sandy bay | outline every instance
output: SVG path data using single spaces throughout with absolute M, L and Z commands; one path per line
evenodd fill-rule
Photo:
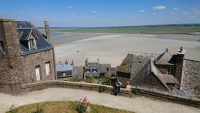
M 85 58 L 89 58 L 89 62 L 97 61 L 98 58 L 101 63 L 110 63 L 114 67 L 120 64 L 125 57 L 129 53 L 133 53 L 133 51 L 143 52 L 156 53 L 162 54 L 168 47 L 170 54 L 175 54 L 178 49 L 182 46 L 186 51 L 185 58 L 195 60 L 200 60 L 200 35 L 191 35 L 169 34 L 130 34 L 98 33 L 63 33 L 53 32 L 51 38 L 53 44 L 54 44 L 55 48 L 56 64 L 60 61 L 64 62 L 67 58 L 68 62 L 74 61 L 75 66 L 84 65 Z

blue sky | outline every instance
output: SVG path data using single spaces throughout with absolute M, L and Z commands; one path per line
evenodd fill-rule
M 194 23 L 200 23 L 200 0 L 0 0 L 0 18 L 11 18 L 17 20 L 24 20 L 31 21 L 34 25 L 39 26 L 44 26 L 43 21 L 48 20 L 51 27 L 91 27 L 114 26 L 127 26 L 144 25 L 171 24 Z

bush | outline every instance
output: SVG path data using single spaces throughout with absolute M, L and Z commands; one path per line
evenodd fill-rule
M 99 91 L 100 93 L 105 91 L 106 89 L 106 87 L 104 86 L 99 86 Z
M 41 108 L 39 108 L 39 104 L 37 104 L 37 110 L 31 113 L 44 113 L 43 109 Z
M 95 77 L 89 76 L 90 77 L 86 78 L 86 82 L 89 83 L 93 83 L 95 79 L 93 78 Z
M 68 81 L 75 82 L 79 82 L 79 79 L 76 77 L 72 77 L 68 79 Z
M 75 109 L 78 113 L 82 113 L 86 112 L 87 108 L 89 105 L 89 100 L 88 102 L 86 97 L 84 97 L 83 101 L 82 98 L 78 101 L 76 100 L 77 105 L 76 105 Z
M 137 95 L 137 96 L 141 96 L 141 94 L 135 89 L 131 89 L 131 93 Z
M 102 79 L 102 84 L 106 85 L 110 85 L 110 78 L 108 77 L 106 77 Z

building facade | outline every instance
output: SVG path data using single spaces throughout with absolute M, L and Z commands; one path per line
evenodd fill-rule
M 166 48 L 166 51 L 161 54 L 149 53 L 135 52 L 132 54 L 128 54 L 123 61 L 117 70 L 117 77 L 119 81 L 123 82 L 123 87 L 126 87 L 126 85 L 130 85 L 147 90 L 153 91 L 156 92 L 161 92 L 179 95 L 181 96 L 185 96 L 196 97 L 200 98 L 200 61 L 196 61 L 183 58 L 186 52 L 182 47 L 176 52 L 178 53 L 171 55 Z
M 0 19 L 0 92 L 16 95 L 20 93 L 20 85 L 24 84 L 31 83 L 48 80 L 55 80 L 55 72 L 54 47 L 51 43 L 50 41 L 49 26 L 47 21 L 45 21 L 45 27 L 46 35 L 45 35 L 37 28 L 30 22 L 26 21 L 17 21 L 9 19 Z

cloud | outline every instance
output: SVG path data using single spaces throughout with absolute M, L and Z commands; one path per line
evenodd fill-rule
M 65 7 L 65 9 L 69 9 L 73 7 L 71 6 L 67 6 L 69 7 Z
M 94 14 L 98 12 L 94 10 L 94 11 L 91 12 L 94 13 Z
M 137 12 L 145 12 L 145 10 L 140 10 Z
M 152 8 L 154 9 L 152 10 L 162 10 L 166 8 L 165 6 L 157 6 Z
M 157 13 L 152 13 L 154 15 Z
M 170 15 L 174 15 L 176 13 L 170 13 Z
M 190 17 L 195 18 L 197 16 L 192 16 Z
M 82 17 L 77 17 L 77 19 L 82 19 Z
M 175 10 L 179 10 L 179 8 L 172 8 Z
M 72 13 L 72 15 L 75 15 L 75 13 Z
M 183 12 L 184 15 L 189 15 L 189 12 Z
M 196 13 L 199 11 L 196 10 L 192 12 Z
M 196 10 L 196 8 L 194 8 L 191 10 Z

